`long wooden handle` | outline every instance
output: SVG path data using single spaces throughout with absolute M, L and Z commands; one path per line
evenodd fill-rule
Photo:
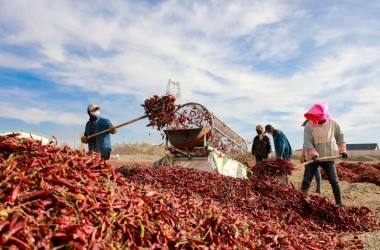
M 319 161 L 330 160 L 337 159 L 335 158 L 339 158 L 342 156 L 338 155 L 334 155 L 336 156 L 330 156 L 318 158 Z M 314 162 L 314 160 L 310 160 L 308 161 L 307 161 L 301 164 L 303 166 L 307 165 Z
M 144 115 L 144 116 L 139 117 L 126 122 L 118 125 L 116 126 L 114 126 L 114 128 L 118 128 L 132 123 L 145 118 L 149 116 L 148 115 Z M 109 129 L 104 130 L 100 132 L 93 134 L 87 137 L 88 140 L 102 134 L 106 133 L 110 131 L 110 127 Z

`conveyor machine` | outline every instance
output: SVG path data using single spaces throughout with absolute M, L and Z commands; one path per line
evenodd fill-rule
M 187 103 L 180 106 L 175 112 L 176 116 L 173 122 L 168 125 L 164 131 L 168 151 L 166 157 L 156 162 L 155 166 L 159 165 L 178 166 L 190 167 L 206 171 L 215 172 L 229 176 L 247 178 L 246 167 L 243 163 L 246 159 L 248 153 L 246 141 L 202 105 L 197 103 Z

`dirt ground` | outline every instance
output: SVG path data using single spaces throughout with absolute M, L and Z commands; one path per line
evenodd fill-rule
M 358 207 L 363 206 L 369 207 L 380 220 L 380 186 L 368 183 L 349 183 L 344 181 L 340 181 L 341 189 L 343 200 L 345 206 L 354 206 Z M 165 156 L 165 149 L 154 147 L 154 149 L 146 149 L 127 154 L 119 154 L 120 158 L 119 160 L 111 160 L 110 163 L 114 165 L 119 165 L 125 162 L 154 162 Z M 365 249 L 376 250 L 380 250 L 380 231 L 375 231 L 373 232 L 364 233 L 359 236 L 365 241 Z M 304 167 L 300 165 L 298 159 L 291 160 L 297 165 L 296 169 L 289 178 L 290 182 L 295 186 L 293 187 L 300 189 L 304 171 Z M 321 195 L 314 192 L 316 188 L 314 179 L 309 193 L 316 195 L 320 195 L 329 199 L 334 202 L 334 200 L 330 184 L 327 180 L 322 180 Z M 353 163 L 357 162 L 376 163 L 380 160 L 369 157 L 362 157 L 360 158 L 352 158 L 348 160 Z M 123 153 L 121 150 L 119 153 Z

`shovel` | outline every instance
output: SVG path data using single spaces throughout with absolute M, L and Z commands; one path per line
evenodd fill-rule
M 144 115 L 144 116 L 139 117 L 126 122 L 118 125 L 117 126 L 113 126 L 113 128 L 117 129 L 118 128 L 132 123 L 143 119 L 148 117 L 148 115 Z M 87 136 L 87 139 L 90 140 L 90 139 L 102 134 L 109 132 L 111 128 L 104 130 L 97 133 L 93 134 L 89 136 Z
M 170 123 L 174 119 L 175 107 L 176 109 L 175 101 L 175 97 L 171 95 L 165 95 L 161 97 L 155 96 L 151 98 L 146 99 L 143 105 L 145 109 L 145 115 L 131 120 L 113 127 L 113 128 L 117 129 L 118 128 L 132 123 L 143 119 L 148 117 L 151 122 L 148 126 L 155 123 L 158 127 L 162 127 L 166 124 Z M 112 127 L 107 129 L 91 135 L 87 137 L 87 141 L 99 135 L 106 133 L 110 131 Z M 165 119 L 162 119 L 161 115 L 164 113 L 165 115 Z
M 322 161 L 333 160 L 337 158 L 338 158 L 342 157 L 340 155 L 336 155 L 334 156 L 330 156 L 318 158 L 318 161 Z M 310 160 L 308 161 L 307 161 L 301 164 L 301 166 L 304 166 L 314 162 L 314 160 Z

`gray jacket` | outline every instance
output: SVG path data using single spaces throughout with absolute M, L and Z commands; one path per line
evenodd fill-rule
M 304 132 L 304 145 L 306 149 L 306 160 L 310 160 L 311 158 L 309 154 L 314 148 L 318 153 L 320 157 L 333 156 L 337 154 L 336 145 L 345 145 L 344 135 L 340 128 L 339 124 L 335 121 L 331 119 L 327 119 L 327 121 L 320 125 L 315 125 L 310 121 L 305 125 Z

